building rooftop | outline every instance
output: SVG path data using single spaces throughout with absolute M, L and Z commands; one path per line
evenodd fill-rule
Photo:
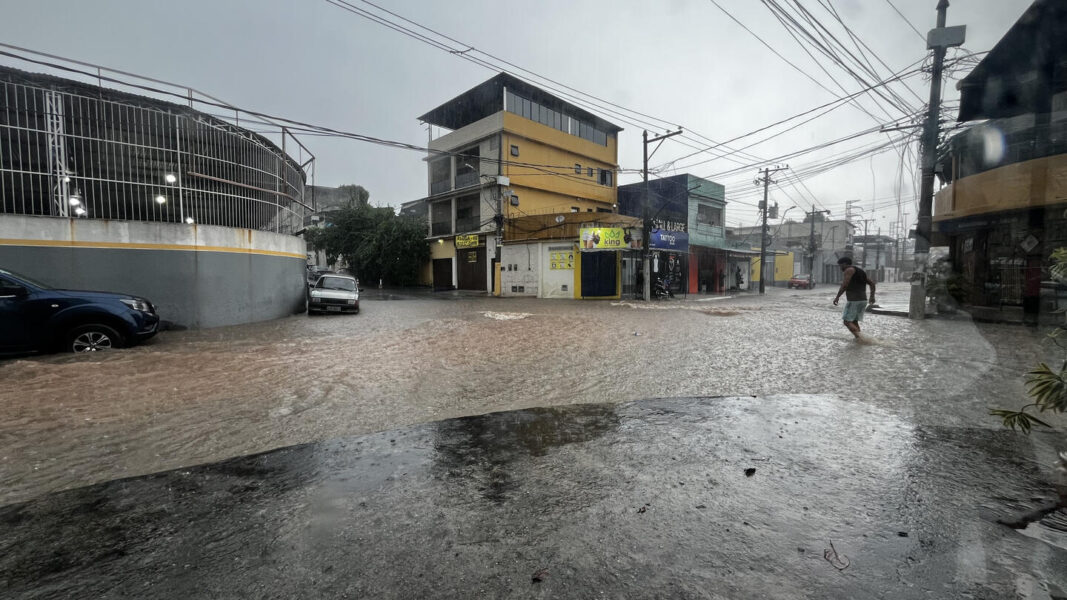
M 455 130 L 493 114 L 504 110 L 504 88 L 566 115 L 592 123 L 599 129 L 614 133 L 620 132 L 622 128 L 541 89 L 507 73 L 501 73 L 433 109 L 419 117 L 420 121 L 448 129 Z
M 1067 90 L 1067 37 L 1061 34 L 1067 26 L 1067 3 L 1060 0 L 1036 0 L 985 57 L 957 86 L 961 93 L 958 121 L 966 121 L 1010 117 L 1025 113 L 1046 111 L 1052 95 Z

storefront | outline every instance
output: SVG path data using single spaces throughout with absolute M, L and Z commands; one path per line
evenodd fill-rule
M 586 299 L 619 299 L 622 292 L 622 254 L 641 242 L 621 227 L 584 227 L 580 229 L 578 272 L 575 278 L 579 280 L 579 297 Z
M 660 280 L 672 292 L 676 294 L 685 294 L 689 292 L 691 279 L 690 274 L 689 238 L 686 232 L 655 229 L 651 231 L 649 239 L 652 281 Z

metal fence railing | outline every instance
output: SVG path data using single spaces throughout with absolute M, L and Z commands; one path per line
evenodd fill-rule
M 4 81 L 0 82 L 0 213 L 84 218 L 203 224 L 246 228 L 292 234 L 300 230 L 312 202 L 305 202 L 305 170 L 285 152 L 285 139 L 295 139 L 281 127 L 281 148 L 255 132 L 192 109 L 170 110 L 158 102 L 144 106 L 129 100 L 128 95 L 102 88 L 95 95 L 46 86 Z

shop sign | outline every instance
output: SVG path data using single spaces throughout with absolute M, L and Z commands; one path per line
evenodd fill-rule
M 671 250 L 682 252 L 687 252 L 689 248 L 688 234 L 684 232 L 659 230 L 653 230 L 649 239 L 649 248 Z
M 580 228 L 580 238 L 581 242 L 580 249 L 584 251 L 607 250 L 618 250 L 627 246 L 624 240 L 625 234 L 623 228 Z
M 467 263 L 478 263 L 478 255 L 477 251 L 469 251 L 465 254 L 467 254 Z
M 475 248 L 479 246 L 479 234 L 472 234 L 470 235 L 457 235 L 455 239 L 455 246 L 460 249 L 469 248 Z

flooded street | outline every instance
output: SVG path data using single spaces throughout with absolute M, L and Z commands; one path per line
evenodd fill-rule
M 771 290 L 767 297 L 693 298 L 654 303 L 557 301 L 366 293 L 360 315 L 296 316 L 267 323 L 199 331 L 165 332 L 146 345 L 119 352 L 81 356 L 27 357 L 0 361 L 0 506 L 62 489 L 219 460 L 297 444 L 494 411 L 582 403 L 615 403 L 646 398 L 794 394 L 822 394 L 890 413 L 915 425 L 1000 428 L 987 408 L 1023 405 L 1023 372 L 1051 354 L 1040 330 L 939 319 L 916 323 L 897 317 L 867 315 L 863 326 L 876 343 L 857 345 L 841 324 L 839 310 L 831 306 L 832 288 L 809 291 Z

